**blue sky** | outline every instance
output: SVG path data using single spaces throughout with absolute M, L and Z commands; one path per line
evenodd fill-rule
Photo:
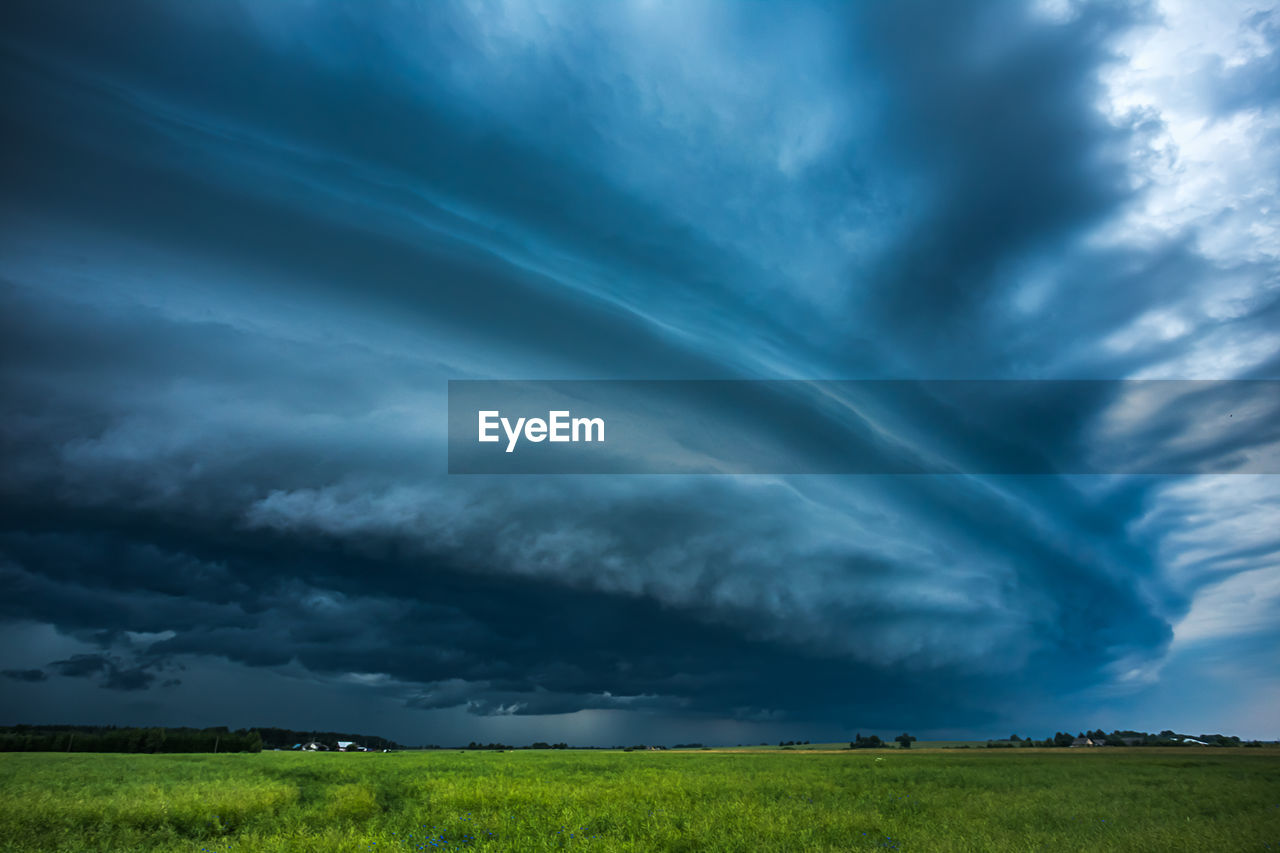
M 0 42 L 5 149 L 0 207 L 2 466 L 0 714 L 9 721 L 266 725 L 371 731 L 409 742 L 847 739 L 854 730 L 985 737 L 1104 727 L 1280 736 L 1280 486 L 1275 475 L 940 477 L 460 477 L 444 474 L 447 379 L 1280 379 L 1279 12 L 1258 3 L 642 3 L 9 3 Z M 1136 393 L 1100 402 L 1064 428 L 1085 452 L 1128 429 L 1157 455 L 1204 446 L 1196 423 Z M 1222 456 L 1274 471 L 1279 437 L 1268 427 Z

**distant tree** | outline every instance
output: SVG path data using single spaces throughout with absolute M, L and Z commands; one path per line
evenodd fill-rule
M 1021 742 L 1021 738 L 1015 733 L 1008 738 L 1012 742 L 1017 743 Z
M 262 741 L 258 732 L 243 730 L 232 733 L 225 727 L 203 730 L 186 727 L 141 729 L 110 726 L 20 726 L 0 728 L 0 751 L 48 751 L 71 752 L 142 753 L 222 752 L 256 752 L 262 749 Z
M 904 733 L 896 737 L 894 740 L 898 742 L 903 749 L 909 749 L 912 742 L 916 741 L 917 737 Z

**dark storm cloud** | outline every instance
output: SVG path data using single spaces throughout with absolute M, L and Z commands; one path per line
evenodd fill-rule
M 156 669 L 164 669 L 166 661 L 153 661 L 140 665 L 129 665 L 113 655 L 101 654 L 77 654 L 68 659 L 51 662 L 47 667 L 58 675 L 70 678 L 94 678 L 103 688 L 121 691 L 138 691 L 150 688 L 157 678 Z M 169 679 L 164 683 L 170 687 L 180 682 L 175 679 Z
M 24 670 L 4 670 L 2 674 L 6 677 L 16 680 L 32 683 L 38 683 L 47 680 L 48 676 L 47 673 L 40 669 L 26 669 Z
M 1108 544 L 1118 526 L 1051 481 L 1023 485 L 1021 496 L 1067 524 L 1060 535 L 1027 530 L 1019 501 L 976 494 L 965 484 L 942 480 L 867 481 L 882 512 L 892 506 L 939 541 L 910 559 L 879 554 L 880 544 L 825 532 L 807 517 L 806 498 L 781 485 L 744 489 L 734 482 L 674 481 L 661 488 L 628 482 L 458 483 L 445 488 L 395 483 L 340 427 L 308 448 L 258 428 L 251 446 L 222 435 L 189 445 L 172 433 L 142 481 L 136 459 L 146 437 L 71 442 L 40 471 L 44 479 L 11 481 L 26 507 L 12 506 L 5 550 L 18 565 L 6 580 L 23 594 L 10 613 L 82 630 L 180 632 L 157 647 L 171 653 L 220 655 L 252 665 L 279 665 L 295 659 L 321 672 L 380 672 L 408 683 L 455 679 L 515 681 L 482 707 L 511 708 L 513 690 L 693 697 L 693 706 L 758 708 L 762 651 L 738 659 L 733 642 L 798 644 L 800 660 L 781 657 L 778 671 L 829 667 L 828 654 L 934 672 L 934 692 L 949 668 L 972 674 L 1010 671 L 1043 657 L 1042 678 L 1073 680 L 1119 652 L 1160 643 L 1168 631 L 1157 618 L 1133 619 L 1144 607 L 1127 585 L 1146 559 Z M 167 362 L 213 387 L 247 387 L 236 375 L 242 342 L 217 326 L 153 332 L 139 319 L 120 329 L 103 317 L 91 323 L 66 306 L 58 313 L 27 309 L 25 352 L 62 357 L 80 336 L 66 330 L 88 327 L 120 339 L 74 361 L 113 374 L 112 355 L 131 361 L 129 340 L 163 339 Z M 279 350 L 274 377 L 289 376 L 286 402 L 305 412 L 338 377 L 289 370 L 292 363 L 319 364 L 311 353 Z M 820 701 L 813 686 L 770 697 L 793 713 L 837 706 L 849 689 L 838 685 Z M 58 427 L 38 421 L 20 435 L 29 460 Z M 1097 538 L 1101 552 L 1082 562 L 1055 537 Z M 362 482 L 333 483 L 344 469 L 316 463 L 328 455 L 362 471 Z M 71 421 L 112 423 L 111 415 L 91 410 Z M 713 644 L 702 625 L 730 632 Z M 920 558 L 952 564 L 941 576 Z M 1005 566 L 999 572 L 977 567 L 989 559 Z M 643 606 L 650 597 L 672 611 Z M 688 676 L 672 685 L 664 672 Z M 343 556 L 314 549 L 324 542 Z M 394 457 L 412 457 L 412 442 Z
M 561 364 L 610 375 L 635 370 L 633 353 L 646 352 L 645 374 L 709 374 L 724 370 L 715 357 L 672 349 L 651 329 L 610 303 L 635 296 L 606 288 L 585 295 L 561 292 L 527 269 L 515 269 L 506 257 L 521 235 L 487 233 L 447 209 L 459 197 L 517 222 L 535 241 L 573 250 L 588 263 L 627 270 L 630 277 L 662 281 L 661 298 L 676 310 L 706 316 L 730 312 L 716 321 L 722 329 L 761 316 L 715 296 L 741 263 L 686 228 L 582 169 L 573 157 L 542 150 L 472 117 L 425 81 L 425 93 L 401 86 L 398 75 L 350 75 L 266 42 L 233 7 L 178 10 L 157 4 L 124 27 L 120 16 L 76 8 L 58 22 L 44 10 L 19 23 L 56 31 L 31 39 L 81 40 L 99 66 L 121 78 L 111 83 L 91 73 L 70 81 L 46 67 L 50 57 L 20 48 L 9 56 L 11 70 L 24 85 L 11 93 L 10 115 L 53 114 L 54 125 L 15 121 L 9 179 L 15 197 L 35 211 L 51 207 L 127 234 L 140 232 L 189 252 L 221 256 L 231 252 L 240 263 L 305 279 L 312 299 L 356 290 L 368 301 L 479 334 L 493 346 L 554 351 Z M 131 79 L 164 77 L 161 97 L 181 99 L 182 111 L 129 90 Z M 321 39 L 361 23 L 341 14 L 312 23 Z M 308 158 L 278 139 L 319 141 L 324 153 Z M 209 163 L 195 170 L 174 153 L 174 138 Z M 280 181 L 302 181 L 302 191 L 281 192 Z M 224 39 L 209 40 L 205 27 L 222 26 Z M 225 144 L 233 136 L 234 156 L 209 146 Z M 342 196 L 359 198 L 344 211 Z M 486 239 L 486 253 L 469 244 Z M 261 169 L 274 174 L 262 184 Z
M 960 578 L 941 581 L 929 570 L 836 546 L 806 547 L 786 507 L 796 499 L 779 487 L 747 500 L 714 483 L 602 495 L 589 483 L 563 483 L 523 498 L 502 485 L 466 496 L 481 515 L 444 533 L 431 529 L 430 516 L 446 509 L 439 496 L 391 494 L 369 502 L 368 488 L 324 495 L 306 491 L 268 496 L 247 531 L 236 524 L 135 510 L 124 528 L 111 508 L 82 511 L 59 525 L 47 507 L 12 514 L 25 533 L 5 537 L 6 551 L 25 567 L 5 577 L 24 602 L 12 615 L 52 621 L 71 631 L 176 631 L 176 636 L 150 646 L 155 655 L 217 655 L 250 665 L 277 666 L 295 660 L 318 673 L 382 673 L 402 685 L 401 698 L 420 707 L 447 707 L 446 698 L 479 713 L 546 713 L 577 708 L 677 706 L 689 712 L 833 716 L 914 707 L 913 676 L 929 674 L 929 691 L 956 721 L 975 682 L 991 680 L 988 695 L 998 694 L 1004 673 L 1030 665 L 1047 687 L 1067 687 L 1119 650 L 1159 643 L 1165 630 L 1158 621 L 1132 619 L 1141 606 L 1120 578 L 1108 578 L 1038 538 L 999 533 L 1005 560 L 1039 567 L 997 582 L 956 565 Z M 889 498 L 919 507 L 930 504 L 975 545 L 1008 524 L 1008 506 L 967 506 L 973 496 L 918 487 Z M 467 681 L 446 695 L 412 686 Z M 804 562 L 792 573 L 778 573 L 777 564 Z M 504 525 L 502 538 L 492 541 L 493 523 Z M 914 719 L 930 719 L 925 708 L 911 711 Z
M 99 674 L 107 670 L 109 666 L 109 660 L 104 655 L 77 655 L 66 660 L 53 662 L 50 666 L 59 674 L 68 677 L 86 677 Z
M 850 11 L 691 6 L 679 22 L 601 7 L 532 15 L 439 4 L 426 9 L 138 3 L 126 6 L 11 4 L 4 11 L 4 217 L 0 469 L 1 614 L 52 625 L 100 650 L 34 666 L 117 690 L 163 692 L 170 669 L 212 658 L 348 682 L 414 709 L 461 708 L 482 718 L 602 710 L 831 725 L 980 727 L 1021 705 L 1098 685 L 1159 659 L 1209 570 L 1169 583 L 1155 542 L 1134 536 L 1167 484 L 1149 479 L 1101 486 L 1073 478 L 444 478 L 444 379 L 462 377 L 1129 376 L 1220 334 L 1260 333 L 1273 307 L 1253 303 L 1184 338 L 1104 348 L 1164 295 L 1184 297 L 1224 270 L 1188 237 L 1152 248 L 1079 248 L 1077 238 L 1133 201 L 1127 149 L 1155 120 L 1108 121 L 1095 109 L 1114 38 L 1144 16 L 1124 6 L 1087 4 L 1063 25 L 1011 5 L 902 3 Z M 1082 399 L 1072 417 L 1041 416 L 1033 433 L 1092 452 L 1091 430 L 1109 428 L 1192 459 L 1241 452 L 1194 432 L 1194 397 L 1143 409 L 1143 400 Z M 903 437 L 920 454 L 999 454 L 1008 442 L 947 428 Z M 1062 268 L 1034 323 L 1018 312 L 1019 269 Z M 778 417 L 758 440 L 784 442 L 795 433 Z M 1179 526 L 1157 516 L 1150 537 Z
M 1127 194 L 1119 154 L 1126 135 L 1094 110 L 1100 87 L 1092 73 L 1109 55 L 1109 39 L 1134 17 L 1125 4 L 1085 5 L 1081 15 L 1062 30 L 1037 26 L 1026 9 L 909 2 L 869 7 L 858 56 L 887 80 L 884 155 L 927 187 L 928 197 L 877 265 L 868 297 L 856 295 L 853 311 L 867 304 L 878 319 L 898 332 L 893 338 L 930 361 L 930 369 L 985 370 L 983 362 L 967 362 L 998 341 L 974 338 L 973 329 L 991 309 L 1001 267 L 1061 240 L 1112 212 Z

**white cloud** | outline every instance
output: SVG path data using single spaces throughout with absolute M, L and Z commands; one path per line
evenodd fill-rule
M 1222 581 L 1198 592 L 1186 617 L 1175 626 L 1174 650 L 1196 642 L 1277 630 L 1277 616 L 1280 612 L 1280 558 L 1263 567 L 1233 575 Z
M 1159 309 L 1146 313 L 1107 339 L 1104 345 L 1122 352 L 1195 334 L 1198 328 L 1241 317 L 1280 291 L 1277 269 L 1280 258 L 1280 184 L 1280 107 L 1252 105 L 1228 111 L 1220 101 L 1224 75 L 1276 49 L 1258 34 L 1255 5 L 1247 2 L 1198 3 L 1187 0 L 1166 0 L 1157 6 L 1158 23 L 1134 29 L 1118 48 L 1125 58 L 1106 71 L 1103 111 L 1119 124 L 1141 123 L 1128 164 L 1135 187 L 1142 188 L 1134 203 L 1090 236 L 1092 246 L 1157 249 L 1186 239 L 1208 265 L 1192 292 L 1181 292 L 1171 284 Z M 1196 346 L 1145 372 L 1144 376 L 1213 378 L 1238 374 L 1280 351 L 1280 337 L 1235 329 L 1230 336 L 1217 336 L 1211 346 Z

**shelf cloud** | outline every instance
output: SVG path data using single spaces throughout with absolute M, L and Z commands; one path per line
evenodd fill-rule
M 69 723 L 72 707 L 127 723 L 380 727 L 400 741 L 693 739 L 841 738 L 878 727 L 973 735 L 1065 725 L 1274 733 L 1280 562 L 1280 488 L 1269 474 L 587 475 L 465 477 L 447 474 L 447 380 L 985 380 L 1280 379 L 1278 17 L 1230 2 L 1202 12 L 1179 4 L 908 2 L 881 5 L 684 3 L 178 4 L 132 0 L 122 5 L 15 2 L 0 12 L 4 146 L 0 241 L 0 564 L 5 718 Z M 1259 426 L 1243 444 L 1222 443 L 1195 396 L 1157 401 L 1136 393 L 1081 399 L 1036 432 L 1086 459 L 1124 447 L 1126 464 L 1168 455 L 1214 471 L 1276 469 L 1275 398 L 1258 384 L 1237 410 Z M 941 464 L 959 458 L 953 423 L 926 423 L 904 433 L 838 393 L 826 403 Z M 741 440 L 784 443 L 804 434 L 777 417 Z M 988 451 L 1020 437 L 997 426 Z

